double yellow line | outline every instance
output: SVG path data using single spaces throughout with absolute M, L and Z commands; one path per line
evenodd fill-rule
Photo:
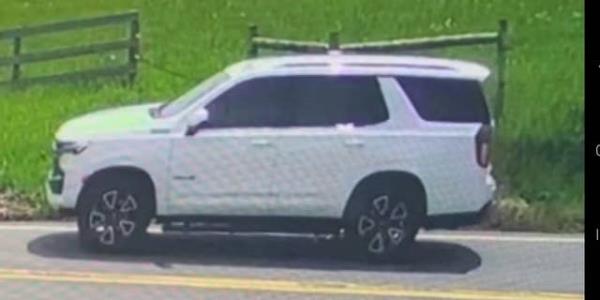
M 187 276 L 138 274 L 125 273 L 121 274 L 110 273 L 29 270 L 21 269 L 0 269 L 0 280 L 20 280 L 50 282 L 107 284 L 164 286 L 207 289 L 238 290 L 265 292 L 276 292 L 333 295 L 380 296 L 408 298 L 459 300 L 566 300 L 583 299 L 583 295 L 577 294 L 548 293 L 501 291 L 467 290 L 427 290 L 401 287 L 397 285 L 372 285 L 335 282 L 314 282 L 236 278 L 222 278 Z

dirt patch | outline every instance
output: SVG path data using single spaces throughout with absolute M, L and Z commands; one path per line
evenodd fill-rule
M 531 204 L 521 198 L 513 197 L 496 200 L 479 225 L 475 226 L 475 229 L 481 229 L 511 231 L 532 231 L 557 233 L 555 232 L 576 233 L 584 232 L 584 220 L 580 213 L 575 209 L 568 210 L 560 206 L 556 206 L 540 204 Z
M 40 215 L 39 209 L 37 209 L 29 204 L 30 202 L 26 200 L 26 196 L 16 193 L 9 191 L 4 190 L 0 190 L 0 221 L 5 221 L 28 220 L 39 219 Z

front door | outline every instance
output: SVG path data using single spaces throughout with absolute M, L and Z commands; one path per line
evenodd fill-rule
M 277 179 L 277 131 L 286 124 L 285 105 L 274 90 L 280 90 L 284 86 L 275 84 L 268 78 L 258 78 L 241 82 L 218 96 L 207 104 L 208 119 L 193 135 L 179 138 L 173 142 L 169 209 L 171 214 L 201 215 L 248 216 L 263 216 L 272 214 L 278 200 L 276 185 Z
M 275 149 L 269 129 L 200 129 L 194 136 L 184 137 L 175 141 L 173 145 L 173 154 L 171 170 L 171 184 L 170 209 L 180 214 L 229 215 L 267 215 L 277 199 L 273 184 L 273 177 L 276 172 L 275 158 Z

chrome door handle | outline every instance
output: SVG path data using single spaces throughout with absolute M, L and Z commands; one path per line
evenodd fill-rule
M 349 139 L 344 142 L 346 146 L 351 147 L 362 147 L 364 146 L 364 142 L 362 140 L 358 139 Z
M 184 180 L 186 181 L 195 180 L 195 176 L 193 175 L 176 175 L 172 178 L 175 180 Z
M 265 147 L 272 146 L 271 142 L 269 140 L 265 139 L 255 139 L 251 141 L 251 144 L 254 146 L 261 147 Z

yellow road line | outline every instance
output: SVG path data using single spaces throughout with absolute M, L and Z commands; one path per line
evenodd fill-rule
M 467 300 L 565 300 L 584 299 L 582 294 L 499 291 L 469 290 L 430 290 L 400 287 L 396 285 L 370 285 L 339 282 L 312 282 L 277 280 L 271 280 L 239 278 L 225 278 L 169 275 L 158 275 L 102 273 L 61 271 L 50 271 L 15 269 L 0 269 L 0 280 L 22 280 L 52 282 L 137 285 L 165 286 L 210 289 L 235 290 L 317 294 L 330 295 L 381 296 L 411 298 Z

